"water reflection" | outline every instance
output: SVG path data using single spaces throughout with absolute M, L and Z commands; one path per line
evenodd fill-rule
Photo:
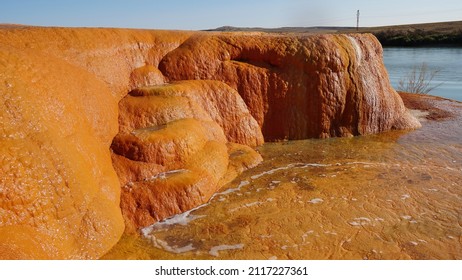
M 462 258 L 462 133 L 460 125 L 462 119 L 459 113 L 455 119 L 443 121 L 426 121 L 422 129 L 411 132 L 390 132 L 372 136 L 268 143 L 259 148 L 265 160 L 261 165 L 245 173 L 213 197 L 208 204 L 145 229 L 143 233 L 146 238 L 126 237 L 106 258 L 203 259 L 445 259 Z M 462 105 L 453 103 L 454 112 L 461 112 Z
M 427 48 L 423 47 L 411 48 L 413 47 L 385 47 L 383 57 L 389 75 L 392 86 L 397 88 L 400 80 L 407 76 L 416 66 L 419 67 L 422 63 L 426 63 L 429 67 L 429 71 L 440 70 L 433 80 L 430 86 L 436 86 L 442 84 L 430 93 L 432 94 L 456 100 L 462 101 L 462 48 L 436 47 Z

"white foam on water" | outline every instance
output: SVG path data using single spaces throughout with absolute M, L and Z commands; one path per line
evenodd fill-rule
M 366 225 L 372 222 L 371 221 L 369 218 L 365 217 L 357 217 L 359 218 L 354 218 L 353 221 L 348 222 L 350 225 L 355 226 L 359 226 Z
M 272 256 L 267 259 L 269 260 L 277 260 L 278 259 L 277 256 Z
M 411 197 L 409 194 L 403 194 L 401 197 L 402 200 L 405 200 Z
M 152 232 L 166 230 L 173 225 L 180 225 L 185 226 L 191 222 L 197 219 L 205 217 L 205 215 L 194 215 L 190 214 L 190 211 L 182 213 L 158 222 L 150 226 L 141 229 L 142 235 L 146 236 L 145 237 L 149 236 Z
M 255 202 L 244 204 L 245 207 L 250 207 L 263 204 L 263 202 L 257 201 Z
M 262 173 L 257 174 L 250 177 L 253 181 L 254 180 L 266 175 L 269 175 L 281 170 L 286 170 L 289 168 L 285 167 L 279 167 L 281 168 L 270 169 L 272 170 L 262 172 Z
M 232 213 L 239 210 L 243 208 L 248 208 L 259 205 L 263 204 L 266 202 L 257 201 L 253 202 L 244 204 L 243 205 L 229 210 L 229 213 Z
M 166 230 L 173 225 L 180 225 L 184 226 L 188 225 L 192 221 L 205 217 L 205 215 L 194 215 L 190 213 L 208 205 L 208 203 L 206 203 L 187 211 L 170 217 L 142 229 L 141 230 L 142 235 L 148 238 L 150 234 L 155 231 L 161 231 Z
M 308 202 L 308 203 L 315 204 L 322 203 L 324 200 L 320 198 L 314 198 L 309 201 Z
M 310 235 L 314 234 L 314 230 L 310 230 L 306 232 L 302 235 L 302 239 L 304 243 L 305 242 L 307 237 Z
M 218 257 L 219 255 L 219 251 L 230 250 L 242 249 L 244 248 L 244 244 L 236 244 L 234 245 L 221 245 L 212 247 L 209 251 L 209 254 L 213 256 Z
M 148 237 L 154 231 L 166 230 L 173 225 L 180 225 L 184 226 L 188 225 L 192 221 L 205 217 L 205 215 L 194 215 L 191 213 L 197 210 L 210 204 L 208 202 L 198 206 L 185 212 L 169 217 L 165 219 L 147 227 L 141 229 L 142 236 Z M 242 187 L 243 187 L 251 183 L 248 181 L 241 181 L 238 187 L 229 189 L 222 192 L 216 193 L 211 197 L 209 201 L 218 195 L 224 195 L 235 192 L 240 191 Z M 184 169 L 178 169 L 180 170 L 169 171 L 169 174 L 180 172 L 184 172 Z M 220 202 L 225 199 L 219 198 Z
M 324 167 L 331 166 L 330 164 L 326 164 L 308 163 L 292 163 L 285 166 L 284 166 L 276 168 L 251 176 L 250 178 L 254 180 L 264 176 L 273 174 L 278 171 L 286 170 L 294 168 L 302 168 L 300 169 L 311 167 Z
M 366 162 L 357 161 L 353 162 L 347 162 L 346 165 L 372 165 L 370 166 L 374 165 L 377 165 L 377 163 L 370 162 Z
M 179 254 L 195 250 L 195 249 L 192 243 L 186 245 L 182 247 L 174 246 L 170 246 L 167 242 L 157 238 L 153 236 L 150 237 L 152 238 L 150 238 L 153 245 L 158 248 L 172 253 Z
M 243 187 L 250 184 L 250 182 L 245 180 L 243 181 L 241 181 L 239 185 L 235 188 L 231 188 L 226 190 L 222 192 L 216 193 L 212 196 L 212 198 L 218 195 L 226 195 L 235 192 L 240 191 L 242 187 Z
M 406 215 L 400 217 L 404 219 L 406 220 L 408 220 L 412 219 L 412 216 Z

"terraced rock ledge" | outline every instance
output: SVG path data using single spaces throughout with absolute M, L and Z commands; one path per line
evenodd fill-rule
M 363 135 L 395 129 L 416 129 L 421 124 L 408 112 L 399 96 L 392 88 L 382 61 L 382 48 L 373 35 L 268 35 L 256 33 L 234 33 L 82 28 L 46 28 L 4 25 L 0 30 L 0 207 L 0 259 L 95 259 L 106 253 L 120 238 L 123 232 L 136 232 L 142 227 L 206 202 L 220 187 L 245 169 L 255 166 L 263 159 L 252 149 L 266 141 Z

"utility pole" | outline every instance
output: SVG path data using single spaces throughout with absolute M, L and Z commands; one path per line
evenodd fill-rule
M 359 24 L 360 10 L 357 10 L 357 24 L 356 29 L 358 32 L 359 28 Z

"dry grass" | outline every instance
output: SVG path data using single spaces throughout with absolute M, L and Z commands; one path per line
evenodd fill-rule
M 398 88 L 399 91 L 414 93 L 427 94 L 442 84 L 442 83 L 437 84 L 432 86 L 432 81 L 438 73 L 440 69 L 431 70 L 426 63 L 422 63 L 422 64 L 418 66 L 414 66 L 414 68 L 404 77 L 399 81 Z
M 360 28 L 359 32 L 363 33 L 366 32 L 375 33 L 387 31 L 407 32 L 411 32 L 417 30 L 421 30 L 426 32 L 445 33 L 451 33 L 462 29 L 462 21 L 450 21 L 452 22 L 447 22 L 425 23 L 421 24 L 399 25 L 392 26 L 370 27 L 366 27 Z M 357 31 L 353 28 L 345 31 L 352 32 Z
M 281 34 L 296 34 L 301 35 L 306 34 L 329 33 L 371 33 L 375 35 L 384 46 L 413 46 L 436 45 L 446 45 L 451 46 L 453 45 L 462 46 L 462 21 L 454 21 L 450 22 L 442 22 L 419 24 L 401 25 L 374 27 L 361 27 L 357 31 L 355 27 L 291 27 L 269 28 L 247 28 L 227 26 L 208 31 L 225 31 L 229 32 L 242 31 L 252 32 L 251 31 Z
M 389 31 L 405 32 L 419 30 L 431 32 L 446 33 L 451 33 L 455 31 L 462 30 L 462 21 L 454 21 L 448 22 L 427 23 L 421 24 L 399 25 L 375 27 L 360 27 L 358 32 L 355 27 L 291 27 L 269 28 L 261 28 L 257 27 L 253 28 L 226 26 L 209 30 L 206 31 L 252 31 L 282 33 L 358 33 L 356 32 L 365 33 L 375 33 Z

